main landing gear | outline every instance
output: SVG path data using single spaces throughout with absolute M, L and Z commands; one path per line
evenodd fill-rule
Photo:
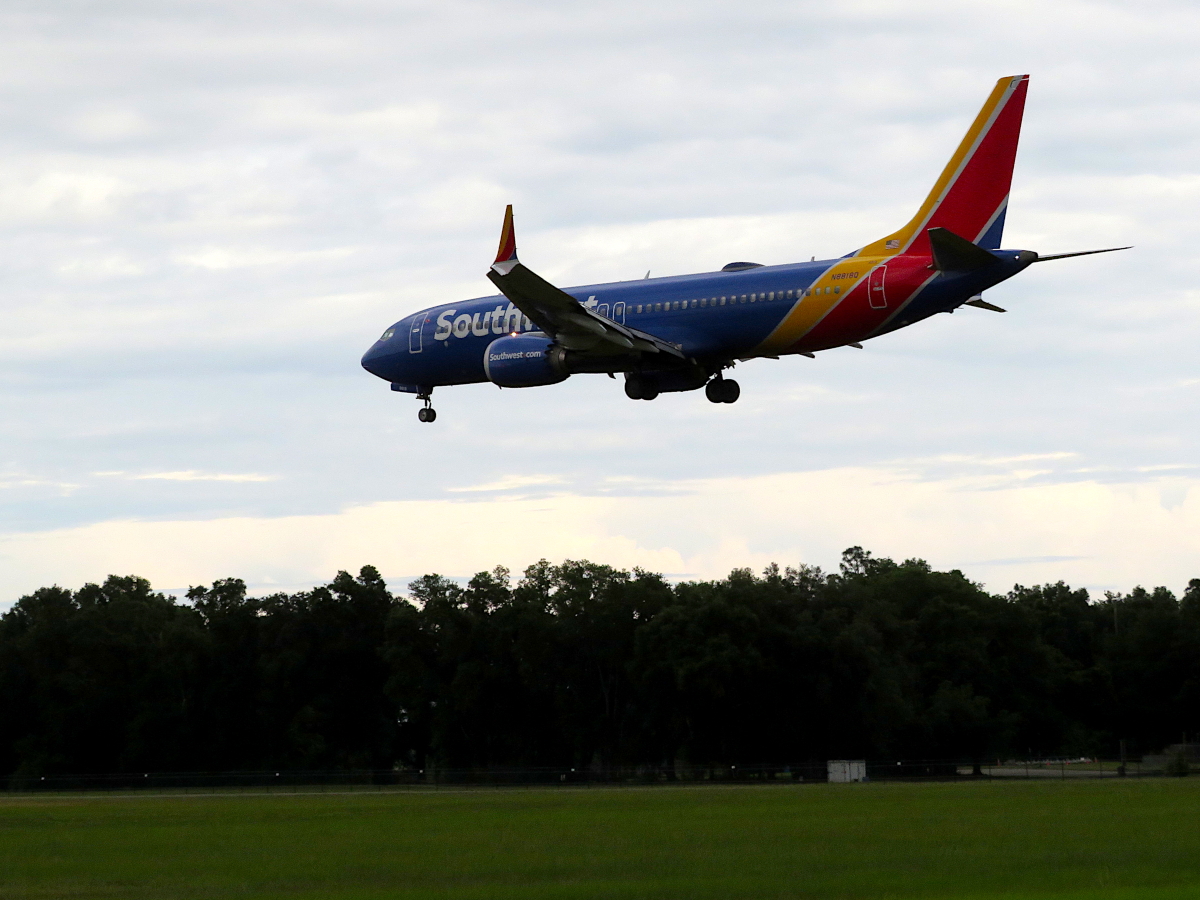
M 718 376 L 707 383 L 705 387 L 705 393 L 708 400 L 714 403 L 727 403 L 731 404 L 737 401 L 740 396 L 740 387 L 735 380 L 722 378 Z
M 659 393 L 658 387 L 653 381 L 635 373 L 630 373 L 626 378 L 624 389 L 628 398 L 636 400 L 653 400 L 658 397 Z
M 717 375 L 705 383 L 703 370 L 695 373 L 687 372 L 680 373 L 676 372 L 663 373 L 627 373 L 624 387 L 626 395 L 633 400 L 655 400 L 663 389 L 670 391 L 684 391 L 697 389 L 704 384 L 706 397 L 713 403 L 735 403 L 740 395 L 740 388 L 737 382 Z
M 419 394 L 417 398 L 423 400 L 424 404 L 423 408 L 418 411 L 418 420 L 425 423 L 431 423 L 435 421 L 437 413 L 431 406 L 431 398 L 430 393 Z

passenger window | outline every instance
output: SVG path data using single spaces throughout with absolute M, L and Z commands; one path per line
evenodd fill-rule
M 835 294 L 840 294 L 840 286 L 835 286 L 833 290 Z
M 743 304 L 747 302 L 747 295 L 741 295 L 740 299 L 740 303 L 744 303 Z
M 726 297 L 722 296 L 720 299 L 720 305 L 726 305 L 727 299 Z
M 828 295 L 831 293 L 831 288 L 827 285 L 825 289 L 825 294 Z

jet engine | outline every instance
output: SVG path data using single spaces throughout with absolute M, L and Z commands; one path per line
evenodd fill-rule
M 554 384 L 565 380 L 569 375 L 565 361 L 566 351 L 544 335 L 525 334 L 502 337 L 492 342 L 487 348 L 484 355 L 485 374 L 490 381 L 502 387 L 516 388 Z

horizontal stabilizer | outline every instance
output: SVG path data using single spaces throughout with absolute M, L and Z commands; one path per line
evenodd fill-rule
M 999 263 L 994 255 L 966 239 L 942 227 L 927 229 L 935 268 L 944 272 L 969 272 L 978 270 Z
M 964 305 L 987 310 L 1000 313 L 1007 312 L 1002 308 L 983 300 L 981 297 L 976 296 L 966 301 Z
M 1033 262 L 1045 261 L 1102 253 L 1113 252 L 1126 249 L 1131 249 L 1133 245 L 1123 247 L 1084 251 L 1047 255 L 1040 255 Z

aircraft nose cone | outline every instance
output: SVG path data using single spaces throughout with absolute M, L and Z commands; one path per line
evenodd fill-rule
M 386 373 L 386 357 L 379 342 L 376 342 L 363 356 L 361 360 L 362 367 L 368 372 L 375 376 L 385 380 L 392 380 Z

